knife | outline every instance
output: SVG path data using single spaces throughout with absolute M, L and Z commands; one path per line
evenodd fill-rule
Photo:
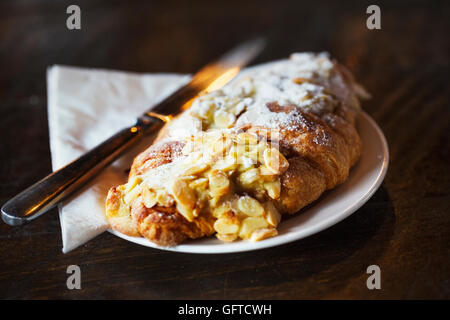
M 5 203 L 1 209 L 2 218 L 5 223 L 13 226 L 22 225 L 38 217 L 52 208 L 71 194 L 92 178 L 129 148 L 134 145 L 145 135 L 159 130 L 165 122 L 170 121 L 171 117 L 181 112 L 188 103 L 198 96 L 222 87 L 227 83 L 246 65 L 261 52 L 264 46 L 264 40 L 257 38 L 242 44 L 226 53 L 217 60 L 205 66 L 194 75 L 189 83 L 176 91 L 139 117 L 134 125 L 120 131 L 71 163 L 40 180 Z

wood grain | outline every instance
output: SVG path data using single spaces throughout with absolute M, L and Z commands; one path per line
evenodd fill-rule
M 378 1 L 382 14 L 382 30 L 368 30 L 365 25 L 367 2 L 363 1 L 188 1 L 78 1 L 82 11 L 82 30 L 70 31 L 65 27 L 67 1 L 7 0 L 0 3 L 0 126 L 2 130 L 0 141 L 0 204 L 51 171 L 46 109 L 46 68 L 53 64 L 107 68 L 141 72 L 191 72 L 240 41 L 254 34 L 264 34 L 271 40 L 266 51 L 255 63 L 285 57 L 293 51 L 327 51 L 348 66 L 374 97 L 363 105 L 386 133 L 392 160 L 385 181 L 370 201 L 346 220 L 316 235 L 287 245 L 255 252 L 223 255 L 195 255 L 164 252 L 131 244 L 109 234 L 104 234 L 69 254 L 62 254 L 59 221 L 55 210 L 31 224 L 16 229 L 0 223 L 0 298 L 76 299 L 89 298 L 161 299 L 197 298 L 240 299 L 362 298 L 367 299 L 450 298 L 449 244 L 450 240 L 450 153 L 449 62 L 450 42 L 448 37 L 450 9 L 449 1 Z M 82 290 L 66 289 L 66 267 L 72 264 L 80 265 L 82 272 Z M 366 268 L 373 264 L 380 265 L 382 273 L 382 290 L 366 289 Z

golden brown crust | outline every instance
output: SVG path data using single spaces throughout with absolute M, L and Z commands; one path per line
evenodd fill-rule
M 151 169 L 158 167 L 164 164 L 172 162 L 177 156 L 179 156 L 184 145 L 184 143 L 180 141 L 171 141 L 169 142 L 161 143 L 157 143 L 152 145 L 144 151 L 137 156 L 134 160 L 131 168 L 129 176 L 131 177 L 139 175 L 144 173 Z
M 325 113 L 321 118 L 328 126 L 331 129 L 339 135 L 344 139 L 346 149 L 349 156 L 350 166 L 353 166 L 359 158 L 361 154 L 362 144 L 359 136 L 354 126 L 353 116 L 350 121 L 342 117 L 338 114 L 334 113 Z
M 282 189 L 280 198 L 277 203 L 278 208 L 281 212 L 294 213 L 315 200 L 326 190 L 326 179 L 324 173 L 315 165 L 305 158 L 299 157 L 295 157 L 290 159 L 289 160 L 289 168 L 281 177 Z
M 146 207 L 141 203 L 137 203 L 131 207 L 131 213 L 137 222 L 139 233 L 143 236 L 157 244 L 163 246 L 173 246 L 182 242 L 189 238 L 193 239 L 201 237 L 209 234 L 204 233 L 196 224 L 188 222 L 182 215 L 178 213 L 175 207 L 154 207 L 150 209 Z

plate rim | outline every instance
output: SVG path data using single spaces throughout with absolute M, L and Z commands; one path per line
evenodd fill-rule
M 372 117 L 362 109 L 358 116 L 364 117 L 372 126 L 375 130 L 380 141 L 383 153 L 382 156 L 382 161 L 380 161 L 381 168 L 377 176 L 368 190 L 365 194 L 338 215 L 334 215 L 329 218 L 319 223 L 315 227 L 298 234 L 299 233 L 286 234 L 281 238 L 276 237 L 268 239 L 255 243 L 252 242 L 250 246 L 244 246 L 243 248 L 239 246 L 222 248 L 214 246 L 214 251 L 194 249 L 197 247 L 192 247 L 188 244 L 183 244 L 173 247 L 166 247 L 158 246 L 145 238 L 139 237 L 130 237 L 110 228 L 107 231 L 120 238 L 139 245 L 156 249 L 180 253 L 205 254 L 222 254 L 242 252 L 254 251 L 278 246 L 299 240 L 320 232 L 342 221 L 355 212 L 371 198 L 381 185 L 387 173 L 389 162 L 389 151 L 387 141 L 381 129 Z M 275 239 L 275 243 L 271 240 Z

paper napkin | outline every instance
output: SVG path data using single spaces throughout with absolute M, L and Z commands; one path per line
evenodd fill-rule
M 53 170 L 57 170 L 91 149 L 124 127 L 134 124 L 137 116 L 181 86 L 189 81 L 189 76 L 173 74 L 140 74 L 115 71 L 69 67 L 56 65 L 49 68 L 47 72 L 48 110 L 50 145 Z M 127 182 L 127 172 L 135 156 L 151 143 L 151 136 L 112 164 L 75 194 L 58 206 L 62 233 L 63 248 L 62 252 L 66 253 L 74 249 L 108 229 L 108 224 L 104 216 L 104 204 L 109 187 Z

